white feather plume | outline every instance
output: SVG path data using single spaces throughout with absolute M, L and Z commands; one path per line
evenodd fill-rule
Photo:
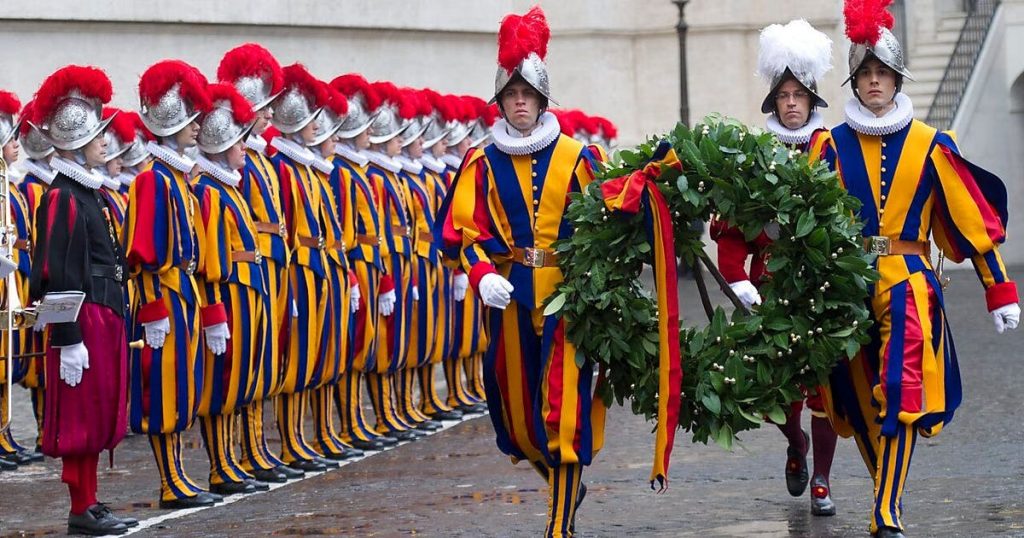
M 784 25 L 774 24 L 761 30 L 757 72 L 769 85 L 788 68 L 805 84 L 812 81 L 817 82 L 832 68 L 832 41 L 828 36 L 812 27 L 806 20 L 796 19 Z

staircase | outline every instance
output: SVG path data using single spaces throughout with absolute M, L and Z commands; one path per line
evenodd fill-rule
M 933 33 L 931 29 L 922 29 L 919 33 L 915 48 L 908 55 L 908 67 L 915 80 L 905 82 L 903 92 L 909 96 L 914 105 L 915 117 L 923 121 L 927 118 L 967 18 L 964 12 L 953 12 L 940 18 Z

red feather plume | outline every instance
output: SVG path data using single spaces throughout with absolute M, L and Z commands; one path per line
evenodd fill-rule
M 606 140 L 612 140 L 617 138 L 617 127 L 608 119 L 601 116 L 592 117 L 597 124 Z
M 542 60 L 546 57 L 548 43 L 550 38 L 550 30 L 543 11 L 539 6 L 534 6 L 524 15 L 508 14 L 501 22 L 498 37 L 498 62 L 509 74 L 531 53 L 536 53 Z
M 467 122 L 472 120 L 475 113 L 471 107 L 458 96 L 449 94 L 443 97 L 449 108 L 451 114 L 451 118 L 449 121 Z
M 38 125 L 44 122 L 53 111 L 58 103 L 73 90 L 77 89 L 86 98 L 93 99 L 104 105 L 110 101 L 113 92 L 111 83 L 106 73 L 96 67 L 86 66 L 69 65 L 55 72 L 45 79 L 36 94 L 34 100 L 33 114 L 30 120 Z
M 222 59 L 217 70 L 217 77 L 220 82 L 233 83 L 241 77 L 258 77 L 269 79 L 271 83 L 271 93 L 275 94 L 281 91 L 284 85 L 283 71 L 279 63 L 268 50 L 258 43 L 246 43 L 228 51 Z
M 582 130 L 593 136 L 600 134 L 600 127 L 595 117 L 587 115 L 581 111 L 577 111 L 578 114 L 577 119 L 577 123 Z
M 411 119 L 415 117 L 417 108 L 414 103 L 405 99 L 402 91 L 392 83 L 387 81 L 378 81 L 371 84 L 373 88 L 384 100 L 397 108 L 399 116 L 404 119 Z
M 346 115 L 348 112 L 348 102 L 346 96 L 326 83 L 323 83 L 324 89 L 328 96 L 328 100 L 325 106 L 337 116 L 341 117 Z
M 573 116 L 569 110 L 553 109 L 550 111 L 555 115 L 560 127 L 562 134 L 572 137 L 575 133 L 577 129 Z
M 358 74 L 352 73 L 343 75 L 337 77 L 330 82 L 330 86 L 347 97 L 350 98 L 357 94 L 361 94 L 369 112 L 375 111 L 382 103 L 383 99 L 365 78 Z
M 326 88 L 326 85 L 314 77 L 302 63 L 295 63 L 283 68 L 284 78 L 284 83 L 286 88 L 296 87 L 304 94 L 312 97 L 313 103 L 317 106 L 325 106 L 329 98 Z
M 121 143 L 125 145 L 132 144 L 136 138 L 135 127 L 131 118 L 126 115 L 124 111 L 111 107 L 104 107 L 102 115 L 103 119 L 107 119 L 113 116 L 113 118 L 108 129 Z
M 282 135 L 279 129 L 278 129 L 271 124 L 261 135 L 265 140 L 269 144 L 275 138 Z M 272 155 L 277 152 L 272 146 L 268 146 L 267 151 L 268 155 Z
M 0 113 L 12 116 L 16 115 L 22 107 L 21 102 L 15 94 L 7 91 L 0 90 Z
M 881 27 L 891 29 L 894 24 L 893 15 L 886 10 L 893 0 L 846 0 L 844 7 L 844 15 L 846 23 L 846 34 L 852 43 L 872 46 L 876 44 L 881 34 Z
M 442 120 L 446 122 L 455 120 L 455 112 L 451 107 L 447 99 L 433 89 L 426 88 L 419 91 L 423 99 L 427 101 L 438 114 Z
M 207 80 L 198 69 L 180 60 L 164 60 L 151 66 L 142 74 L 139 85 L 140 98 L 146 105 L 153 106 L 176 84 L 180 84 L 179 91 L 181 96 L 197 110 L 204 113 L 209 111 L 211 107 L 211 102 L 207 93 Z
M 26 103 L 20 112 L 19 117 L 23 119 L 29 119 L 33 117 L 34 109 L 34 100 L 33 100 Z M 28 121 L 22 121 L 19 126 L 19 137 L 27 136 L 32 128 Z
M 140 115 L 135 111 L 123 111 L 122 114 L 130 119 L 137 134 L 141 134 L 145 141 L 156 141 L 156 137 L 150 132 L 143 122 Z
M 486 114 L 487 105 L 486 101 L 478 97 L 470 95 L 465 95 L 461 97 L 471 108 L 473 112 L 473 119 L 483 118 Z
M 245 125 L 252 121 L 256 117 L 249 102 L 236 90 L 234 86 L 228 83 L 218 83 L 210 85 L 207 89 L 210 99 L 214 105 L 221 101 L 227 101 L 232 112 L 233 118 L 236 123 L 241 125 Z
M 490 127 L 494 125 L 497 120 L 499 116 L 499 110 L 496 103 L 493 103 L 486 106 L 484 110 L 483 118 L 486 126 Z

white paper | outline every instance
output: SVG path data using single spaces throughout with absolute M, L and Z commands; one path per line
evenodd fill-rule
M 37 325 L 44 325 L 54 323 L 64 323 L 76 321 L 82 304 L 85 298 L 85 293 L 78 291 L 67 291 L 65 292 L 54 292 L 46 294 L 41 302 L 36 306 L 37 318 Z

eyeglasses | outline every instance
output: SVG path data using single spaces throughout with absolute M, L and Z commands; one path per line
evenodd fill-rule
M 808 92 L 801 90 L 792 93 L 786 92 L 780 92 L 775 95 L 775 101 L 788 101 L 792 98 L 799 100 L 809 98 L 810 94 Z

